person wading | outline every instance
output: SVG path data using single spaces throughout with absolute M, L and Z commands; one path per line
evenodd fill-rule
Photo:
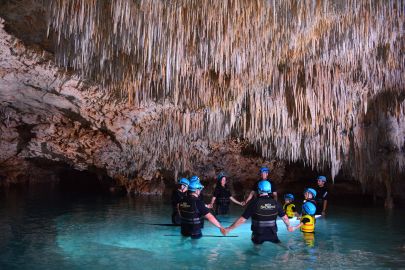
M 229 210 L 229 206 L 231 201 L 235 203 L 236 204 L 243 206 L 243 204 L 234 198 L 231 193 L 227 184 L 227 177 L 225 173 L 221 172 L 217 177 L 217 184 L 214 191 L 212 199 L 211 198 L 210 208 L 214 208 L 215 210 L 214 211 L 215 215 L 223 215 L 228 214 Z M 215 204 L 215 209 L 214 207 L 214 202 Z
M 180 225 L 180 216 L 179 212 L 178 207 L 179 202 L 187 195 L 187 191 L 189 184 L 189 182 L 187 178 L 181 178 L 178 182 L 178 188 L 172 192 L 171 200 L 172 204 L 172 224 Z
M 248 204 L 251 199 L 256 196 L 257 191 L 259 182 L 264 180 L 268 181 L 271 185 L 272 189 L 272 192 L 268 195 L 272 196 L 277 202 L 277 192 L 276 187 L 268 177 L 268 175 L 270 171 L 267 167 L 261 167 L 259 171 L 261 176 L 261 179 L 255 183 L 252 187 L 251 191 L 248 196 L 248 198 L 241 204 L 245 205 Z
M 317 185 L 319 186 L 315 189 L 317 193 L 315 199 L 317 204 L 317 208 L 316 215 L 320 215 L 325 216 L 326 214 L 327 207 L 328 203 L 328 190 L 326 186 L 326 181 L 327 181 L 325 176 L 318 176 L 317 181 Z
M 259 196 L 251 201 L 242 215 L 230 226 L 225 229 L 225 234 L 236 228 L 242 224 L 252 216 L 252 223 L 251 227 L 252 233 L 252 242 L 255 244 L 261 244 L 265 241 L 269 241 L 275 243 L 281 243 L 277 235 L 277 226 L 276 222 L 277 216 L 281 217 L 286 226 L 289 231 L 291 230 L 289 220 L 279 203 L 269 196 L 271 192 L 271 185 L 268 181 L 264 180 L 258 183 L 258 190 Z
M 181 200 L 179 204 L 179 210 L 181 218 L 181 234 L 184 236 L 190 237 L 193 239 L 197 239 L 202 237 L 202 223 L 201 218 L 204 217 L 209 221 L 215 226 L 219 228 L 222 234 L 224 234 L 224 229 L 219 222 L 209 211 L 209 210 L 199 198 L 200 192 L 204 188 L 199 181 L 191 182 L 188 188 L 188 195 Z

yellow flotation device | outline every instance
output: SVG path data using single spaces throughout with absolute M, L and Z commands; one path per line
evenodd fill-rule
M 296 206 L 292 203 L 286 203 L 288 204 L 284 204 L 283 208 L 285 212 L 288 217 L 289 218 L 293 218 L 295 216 L 294 213 L 293 208 Z
M 307 214 L 307 215 L 302 216 L 301 220 L 305 219 L 303 218 L 308 218 L 309 220 L 310 221 L 306 223 L 301 226 L 301 231 L 304 232 L 314 232 L 315 228 L 315 217 Z

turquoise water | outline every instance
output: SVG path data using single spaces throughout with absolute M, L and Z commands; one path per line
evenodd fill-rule
M 50 193 L 23 195 L 8 193 L 2 195 L 0 201 L 0 269 L 205 269 L 241 269 L 260 268 L 301 269 L 401 269 L 405 269 L 405 250 L 401 249 L 405 242 L 405 216 L 402 209 L 388 213 L 379 208 L 349 208 L 345 206 L 335 206 L 330 208 L 330 215 L 325 219 L 318 219 L 313 246 L 307 245 L 299 231 L 288 233 L 282 221 L 278 221 L 281 245 L 266 243 L 261 246 L 254 246 L 250 240 L 250 221 L 230 233 L 233 237 L 226 238 L 216 237 L 206 237 L 196 240 L 181 237 L 177 227 L 149 225 L 156 223 L 170 223 L 170 207 L 168 202 L 158 197 L 123 197 L 119 198 L 95 196 L 62 196 Z M 242 211 L 241 207 L 233 206 L 230 215 L 218 218 L 228 226 Z M 220 235 L 219 230 L 207 222 L 202 234 L 209 235 Z

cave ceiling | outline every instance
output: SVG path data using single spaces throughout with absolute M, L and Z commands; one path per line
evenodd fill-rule
M 404 110 L 405 86 L 405 0 L 350 1 L 306 0 L 267 1 L 235 0 L 225 1 L 203 0 L 150 1 L 146 0 L 118 0 L 113 2 L 97 0 L 64 0 L 42 1 L 21 1 L 4 1 L 0 16 L 5 19 L 6 30 L 25 42 L 50 53 L 54 64 L 94 86 L 108 98 L 110 106 L 122 102 L 135 111 L 152 106 L 162 108 L 154 119 L 154 128 L 139 141 L 158 159 L 161 167 L 184 171 L 193 160 L 196 142 L 219 142 L 231 138 L 237 138 L 251 143 L 263 157 L 269 159 L 275 158 L 292 162 L 300 161 L 313 168 L 329 170 L 334 177 L 341 169 L 349 170 L 361 182 L 371 178 L 394 177 L 403 171 L 405 130 Z M 134 153 L 135 165 L 139 171 L 147 160 Z M 123 146 L 129 152 L 134 148 L 130 139 Z

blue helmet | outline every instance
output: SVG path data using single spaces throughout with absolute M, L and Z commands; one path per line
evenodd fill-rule
M 294 198 L 293 194 L 285 194 L 284 199 L 288 199 L 292 201 L 294 200 Z
M 263 180 L 258 183 L 258 189 L 259 193 L 270 193 L 271 191 L 271 185 L 269 181 Z
M 192 182 L 200 182 L 200 178 L 197 176 L 192 176 L 189 181 L 191 185 Z
M 260 169 L 260 173 L 268 173 L 271 171 L 266 167 L 261 167 Z
M 325 182 L 327 181 L 326 177 L 324 176 L 318 176 L 317 180 L 319 180 Z
M 305 202 L 302 207 L 302 211 L 306 213 L 306 214 L 313 215 L 315 214 L 316 210 L 316 206 L 311 202 Z
M 223 177 L 227 177 L 227 174 L 224 172 L 220 172 L 217 177 L 217 180 L 220 181 Z
M 192 192 L 195 192 L 197 190 L 201 190 L 205 187 L 198 181 L 193 181 L 195 182 L 190 182 L 189 187 L 188 185 L 188 190 Z
M 189 186 L 190 183 L 188 179 L 186 178 L 181 178 L 178 182 L 178 184 L 182 185 Z
M 317 193 L 314 189 L 310 188 L 308 188 L 304 190 L 304 194 L 305 193 L 307 192 L 312 194 L 313 198 L 315 198 L 317 194 Z

